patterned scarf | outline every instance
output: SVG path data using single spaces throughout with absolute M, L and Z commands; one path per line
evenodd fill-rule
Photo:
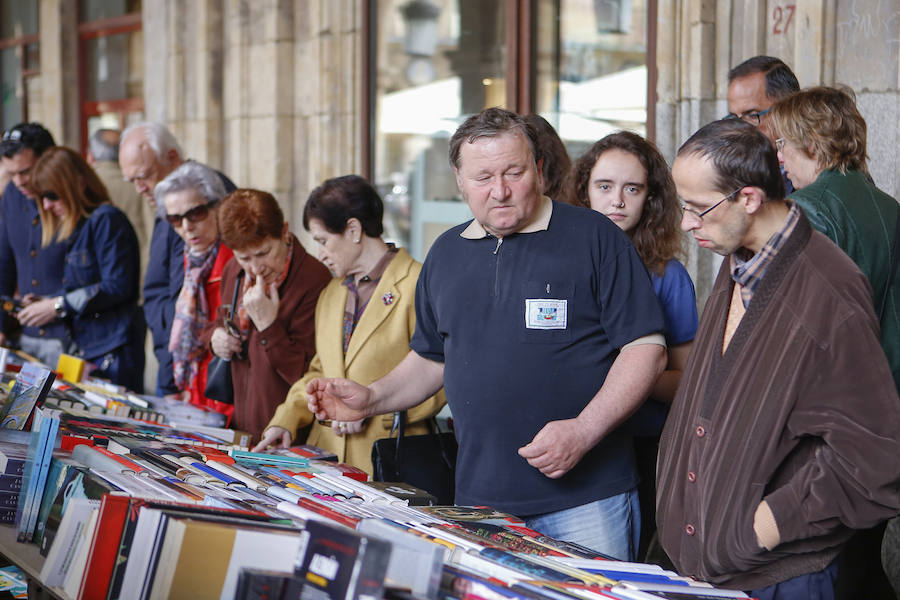
M 200 340 L 200 334 L 209 321 L 209 306 L 204 286 L 211 272 L 216 260 L 220 244 L 219 239 L 203 254 L 193 254 L 186 249 L 185 270 L 184 282 L 175 305 L 175 314 L 170 337 L 169 349 L 173 356 L 173 366 L 175 385 L 182 390 L 189 389 L 194 383 L 199 371 L 200 360 L 205 350 Z

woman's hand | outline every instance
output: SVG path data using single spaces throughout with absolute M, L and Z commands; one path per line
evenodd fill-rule
M 270 448 L 277 448 L 280 441 L 280 447 L 285 448 L 290 447 L 291 440 L 291 436 L 289 431 L 283 428 L 277 426 L 273 426 L 266 429 L 259 443 L 251 449 L 254 452 L 262 452 Z
M 280 300 L 276 283 L 272 282 L 267 286 L 261 277 L 256 277 L 255 281 L 243 295 L 243 304 L 250 318 L 258 331 L 262 331 L 269 327 L 276 320 Z
M 220 327 L 215 329 L 211 338 L 211 346 L 214 354 L 226 360 L 231 360 L 233 355 L 240 352 L 241 348 L 241 340 L 231 335 L 223 328 Z
M 354 421 L 332 421 L 331 425 L 333 432 L 337 435 L 353 434 L 361 432 L 364 427 L 365 419 Z
M 164 396 L 167 400 L 168 399 L 179 401 L 186 403 L 190 403 L 191 395 L 190 390 L 182 390 L 172 394 L 168 394 Z
M 55 309 L 55 305 L 56 301 L 55 297 L 43 298 L 28 294 L 23 299 L 24 308 L 19 311 L 17 317 L 20 323 L 25 326 L 34 326 L 39 327 L 51 322 L 57 318 L 57 313 Z

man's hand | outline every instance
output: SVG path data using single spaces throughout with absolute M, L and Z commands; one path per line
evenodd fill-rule
M 586 435 L 578 419 L 567 419 L 548 422 L 537 434 L 531 442 L 518 450 L 519 455 L 526 459 L 529 464 L 551 479 L 556 479 L 561 477 L 576 465 L 592 446 L 591 436 Z
M 310 381 L 307 387 L 307 398 L 309 410 L 314 413 L 319 420 L 354 421 L 363 419 L 369 415 L 368 410 L 370 404 L 373 400 L 373 395 L 370 389 L 355 382 L 345 379 L 335 379 L 317 378 Z
M 22 302 L 28 304 L 18 312 L 17 318 L 22 325 L 39 327 L 51 322 L 57 318 L 57 313 L 55 309 L 55 297 L 42 298 L 31 295 L 27 295 Z
M 281 449 L 290 447 L 291 441 L 291 436 L 289 431 L 283 428 L 277 426 L 273 426 L 266 429 L 259 443 L 251 449 L 254 452 L 263 452 L 270 448 L 276 448 L 280 445 Z
M 267 289 L 262 278 L 258 276 L 253 284 L 248 288 L 243 297 L 243 303 L 248 315 L 256 327 L 258 331 L 262 331 L 269 327 L 276 319 L 280 300 L 276 283 L 272 282 Z
M 223 328 L 220 327 L 215 329 L 211 338 L 211 346 L 214 354 L 226 360 L 230 360 L 234 354 L 240 352 L 241 348 L 241 340 L 232 336 Z

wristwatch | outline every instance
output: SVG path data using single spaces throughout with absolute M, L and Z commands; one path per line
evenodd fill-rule
M 63 296 L 58 296 L 55 301 L 54 308 L 58 318 L 64 318 L 66 315 L 65 305 Z

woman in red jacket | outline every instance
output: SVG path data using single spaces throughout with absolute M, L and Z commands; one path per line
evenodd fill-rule
M 217 173 L 205 165 L 189 161 L 175 170 L 156 186 L 154 193 L 157 203 L 165 212 L 165 218 L 185 242 L 184 267 L 184 281 L 176 303 L 169 347 L 173 357 L 174 384 L 182 391 L 177 396 L 198 406 L 207 406 L 231 418 L 233 407 L 204 397 L 208 367 L 212 355 L 202 336 L 203 330 L 215 316 L 220 303 L 220 288 L 223 269 L 232 256 L 232 251 L 221 242 L 216 214 L 218 203 L 225 197 L 225 189 Z

